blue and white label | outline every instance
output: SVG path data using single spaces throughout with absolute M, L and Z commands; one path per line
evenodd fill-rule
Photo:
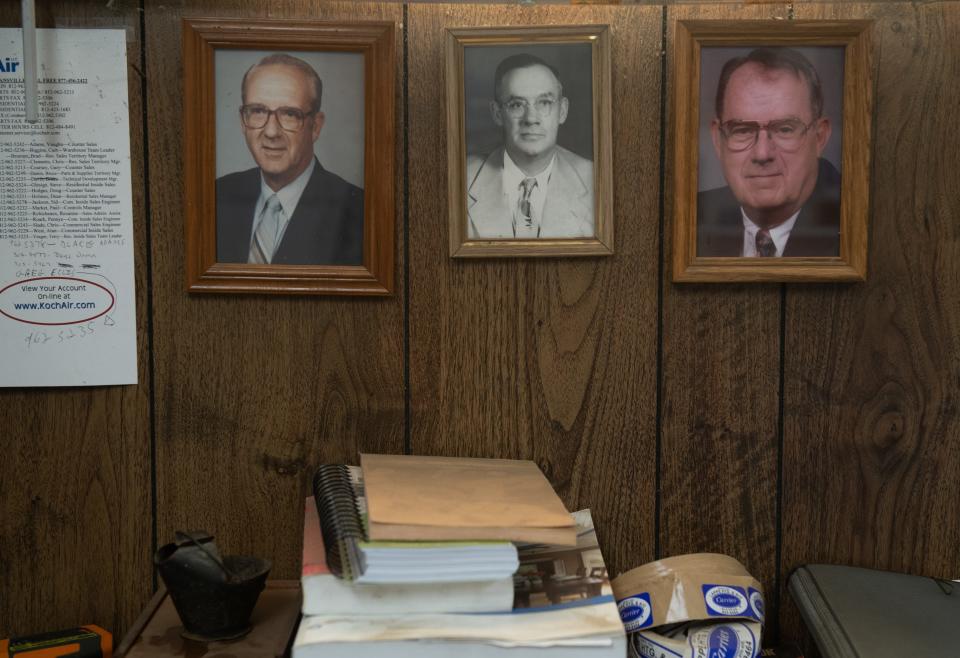
M 753 617 L 762 622 L 764 621 L 765 608 L 763 596 L 761 592 L 753 588 L 748 588 L 748 592 L 750 607 L 750 612 Z
M 631 632 L 650 626 L 653 622 L 652 608 L 649 593 L 645 592 L 640 594 L 623 599 L 618 602 L 618 608 L 621 619 L 626 631 Z
M 759 653 L 759 645 L 757 641 L 761 627 L 753 621 L 746 623 L 725 623 L 702 626 L 692 629 L 688 637 L 688 642 L 690 650 L 688 655 L 706 658 L 756 658 Z
M 632 635 L 632 641 L 629 645 L 632 650 L 631 655 L 640 658 L 684 658 L 684 648 L 681 643 L 678 647 L 679 651 L 672 648 L 661 641 L 656 640 L 666 640 L 654 632 L 648 632 L 644 631 Z
M 708 654 L 709 658 L 736 658 L 740 647 L 740 643 L 737 635 L 733 628 L 723 625 L 716 627 L 710 631 L 708 639 Z
M 702 587 L 705 605 L 708 615 L 713 616 L 742 616 L 748 611 L 748 597 L 742 588 L 733 586 L 710 584 L 704 584 Z

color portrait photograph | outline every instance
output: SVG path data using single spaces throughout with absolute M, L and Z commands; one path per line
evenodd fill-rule
M 362 263 L 364 212 L 364 60 L 361 54 L 332 52 L 279 52 L 220 50 L 216 52 L 216 227 L 217 261 L 227 263 L 302 265 L 358 265 Z
M 184 66 L 183 136 L 185 272 L 189 292 L 300 295 L 389 295 L 394 281 L 396 128 L 394 117 L 397 25 L 392 22 L 339 23 L 301 20 L 190 17 L 183 20 Z
M 826 46 L 794 47 L 765 46 L 761 47 L 704 47 L 701 51 L 699 160 L 697 210 L 697 257 L 747 257 L 751 258 L 836 257 L 840 253 L 843 48 Z

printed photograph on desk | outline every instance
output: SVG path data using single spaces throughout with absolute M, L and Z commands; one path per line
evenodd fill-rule
M 722 281 L 861 280 L 865 277 L 870 98 L 866 89 L 868 48 L 865 22 L 777 24 L 776 30 L 764 23 L 724 23 L 696 22 L 679 24 L 675 55 L 679 69 L 675 87 L 676 167 L 674 278 L 679 281 Z
M 613 253 L 610 60 L 608 27 L 601 26 L 450 29 L 447 33 L 447 102 L 450 251 L 451 257 L 504 257 L 609 255 Z
M 514 576 L 514 612 L 527 610 L 534 611 L 554 608 L 587 606 L 613 600 L 613 592 L 589 508 L 572 513 L 577 529 L 577 547 L 542 544 L 518 544 L 519 566 Z
M 301 22 L 188 19 L 184 22 L 185 57 L 184 142 L 185 205 L 188 289 L 194 292 L 255 292 L 301 294 L 390 294 L 393 283 L 394 191 L 394 54 L 395 26 L 391 23 L 334 24 Z

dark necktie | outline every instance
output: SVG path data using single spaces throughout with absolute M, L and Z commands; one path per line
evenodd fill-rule
M 518 200 L 518 204 L 516 216 L 515 229 L 516 237 L 536 237 L 537 229 L 534 225 L 530 197 L 534 189 L 538 184 L 536 178 L 531 177 L 523 179 L 520 185 L 521 189 L 521 194 Z
M 772 257 L 776 255 L 776 246 L 769 233 L 766 229 L 762 229 L 757 232 L 755 242 L 757 254 L 762 257 Z

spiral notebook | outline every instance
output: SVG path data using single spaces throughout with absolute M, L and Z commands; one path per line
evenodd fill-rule
M 367 536 L 366 511 L 362 472 L 359 467 L 342 465 L 322 465 L 316 472 L 313 485 L 323 542 L 326 549 L 327 565 L 331 572 L 340 578 L 361 583 L 429 583 L 494 581 L 512 577 L 519 564 L 516 547 L 507 541 L 369 541 Z

